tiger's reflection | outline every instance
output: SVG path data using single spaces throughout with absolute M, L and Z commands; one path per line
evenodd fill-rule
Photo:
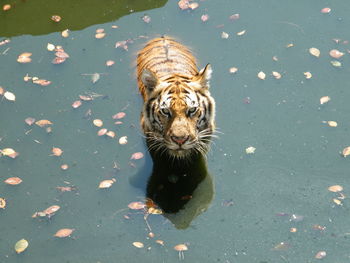
M 151 153 L 153 161 L 153 170 L 147 184 L 146 196 L 163 211 L 163 215 L 167 218 L 174 224 L 176 228 L 183 229 L 188 227 L 193 219 L 206 210 L 210 204 L 214 194 L 214 188 L 212 178 L 208 172 L 205 158 L 200 154 L 193 155 L 185 161 L 177 158 L 171 158 L 166 155 L 156 155 Z

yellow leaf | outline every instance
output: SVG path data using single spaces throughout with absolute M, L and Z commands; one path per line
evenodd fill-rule
M 26 250 L 29 244 L 27 240 L 23 239 L 20 240 L 16 243 L 14 249 L 15 247 L 15 250 L 18 254 L 21 253 Z
M 34 123 L 37 125 L 41 127 L 45 127 L 45 126 L 53 124 L 51 121 L 43 119 L 44 120 L 39 120 L 36 122 Z

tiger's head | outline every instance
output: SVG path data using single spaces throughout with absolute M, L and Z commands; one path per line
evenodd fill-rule
M 195 152 L 203 154 L 207 152 L 209 143 L 215 129 L 214 119 L 215 117 L 215 101 L 211 96 L 209 90 L 209 83 L 212 72 L 211 66 L 209 64 L 197 74 L 192 77 L 175 74 L 170 77 L 158 78 L 153 72 L 148 69 L 144 69 L 141 74 L 141 80 L 145 88 L 145 102 L 141 118 L 141 124 L 147 139 L 148 146 L 150 151 L 161 152 L 166 152 L 172 157 L 181 158 L 185 158 Z

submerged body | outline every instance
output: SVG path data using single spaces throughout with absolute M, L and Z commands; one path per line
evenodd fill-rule
M 207 152 L 209 143 L 215 129 L 214 119 L 215 117 L 215 101 L 211 96 L 209 90 L 209 81 L 211 77 L 212 70 L 209 64 L 203 69 L 198 71 L 195 59 L 187 47 L 172 39 L 167 37 L 161 37 L 149 41 L 143 49 L 138 53 L 137 62 L 137 70 L 138 86 L 141 94 L 144 100 L 144 105 L 141 116 L 141 125 L 146 137 L 147 143 L 150 151 L 159 152 L 165 152 L 172 157 L 181 158 L 185 158 L 195 152 L 203 154 Z

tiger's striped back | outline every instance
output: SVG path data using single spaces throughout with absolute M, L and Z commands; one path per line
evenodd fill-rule
M 164 80 L 175 75 L 179 75 L 185 77 L 191 77 L 196 76 L 198 72 L 196 64 L 196 60 L 188 48 L 171 38 L 167 37 L 162 37 L 160 38 L 156 38 L 148 42 L 144 48 L 138 53 L 137 61 L 137 65 L 138 87 L 144 99 L 146 99 L 145 87 L 141 79 L 141 74 L 144 69 L 150 69 L 160 80 Z
M 167 152 L 171 157 L 182 158 L 187 158 L 195 153 L 205 154 L 208 150 L 208 146 L 215 130 L 215 102 L 209 91 L 209 84 L 212 72 L 210 64 L 198 71 L 195 58 L 190 52 L 188 48 L 172 39 L 167 37 L 161 37 L 149 41 L 143 49 L 138 53 L 137 62 L 138 86 L 144 100 L 143 109 L 141 115 L 141 125 L 151 152 L 160 154 Z

